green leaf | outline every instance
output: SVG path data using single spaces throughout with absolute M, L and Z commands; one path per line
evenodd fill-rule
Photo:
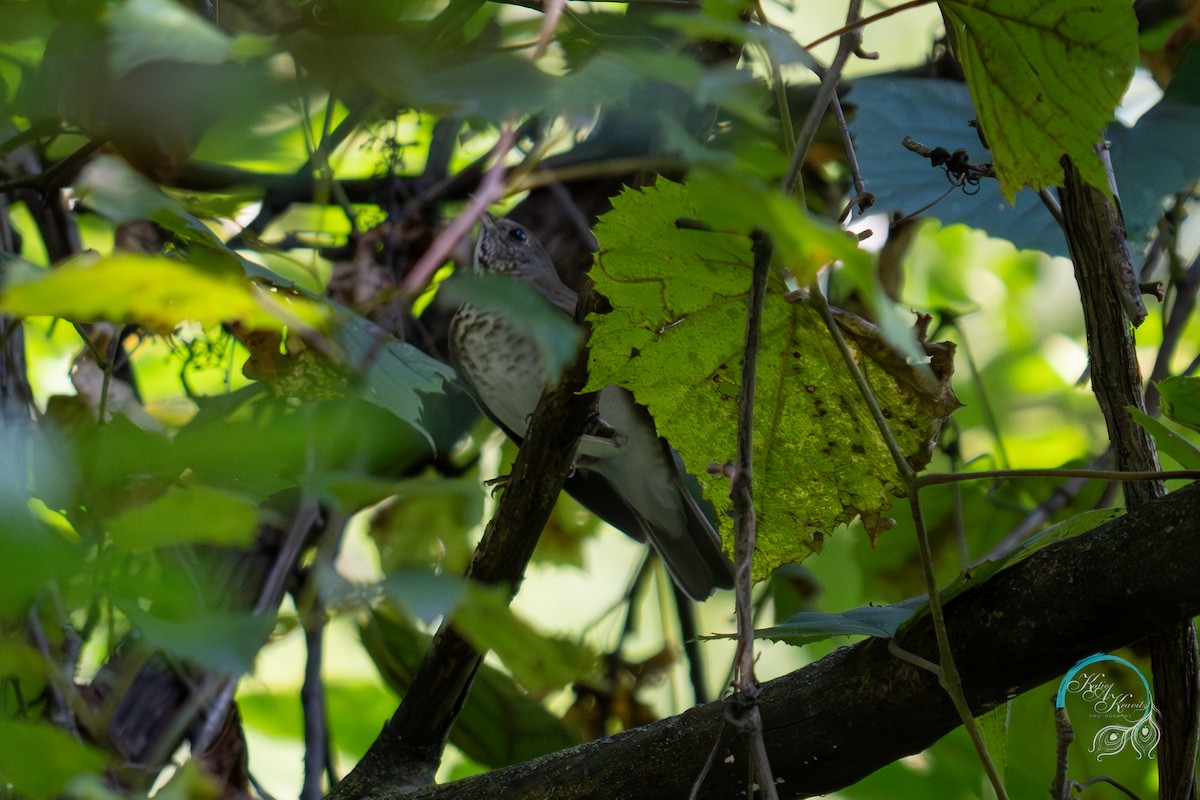
M 1019 563 L 1047 546 L 1084 535 L 1122 515 L 1124 510 L 1117 508 L 1100 508 L 1083 512 L 1053 525 L 1028 538 L 1018 549 L 996 560 L 989 560 L 969 570 L 938 592 L 943 605 L 961 594 L 983 583 L 995 575 Z M 903 625 L 910 625 L 921 619 L 929 613 L 928 604 L 922 604 Z
M 842 263 L 846 269 L 869 271 L 873 262 L 871 256 L 861 249 L 853 236 L 804 212 L 795 198 L 782 194 L 774 187 L 735 172 L 700 168 L 691 175 L 680 200 L 694 218 L 724 233 L 745 236 L 758 229 L 770 235 L 774 247 L 773 266 L 787 273 L 797 286 L 806 287 L 821 268 L 836 261 Z M 669 207 L 654 215 L 674 229 L 676 219 L 684 213 L 672 215 Z M 677 194 L 680 186 L 663 180 L 660 191 L 664 200 Z M 718 247 L 729 250 L 733 239 L 726 236 L 727 241 Z M 696 232 L 681 231 L 684 237 L 696 238 Z
M 48 677 L 52 674 L 52 670 L 40 653 L 33 646 L 18 640 L 10 634 L 0 636 L 0 675 L 7 677 Z
M 170 483 L 179 477 L 182 469 L 172 458 L 173 443 L 167 436 L 138 428 L 126 417 L 117 415 L 110 423 L 86 429 L 78 439 L 75 464 L 93 511 L 103 516 L 114 516 L 166 490 Z M 61 507 L 70 507 L 68 503 L 82 502 L 82 498 L 60 501 Z
M 427 355 L 409 343 L 399 341 L 377 325 L 340 306 L 335 306 L 336 322 L 331 338 L 342 350 L 347 362 L 361 377 L 358 387 L 362 399 L 391 412 L 409 424 L 432 444 L 433 440 L 423 420 L 425 397 L 445 394 L 445 381 L 454 379 L 454 372 L 449 366 Z M 510 285 L 518 282 L 504 281 Z
M 987 561 L 971 570 L 954 585 L 942 590 L 941 597 L 945 600 L 949 600 L 963 590 L 979 583 L 997 572 L 1019 563 L 1049 545 L 1069 540 L 1088 533 L 1124 514 L 1121 508 L 1101 508 L 1085 511 L 1053 525 L 1028 538 L 1019 549 L 1004 557 L 993 561 Z
M 483 490 L 477 477 L 470 476 L 454 479 L 431 475 L 426 475 L 403 483 L 396 488 L 396 499 L 371 517 L 369 533 L 378 550 L 382 569 L 388 573 L 414 568 L 427 568 L 436 564 L 447 570 L 461 571 L 469 564 L 474 548 L 473 533 L 483 522 Z
M 136 220 L 149 220 L 167 229 L 187 242 L 226 254 L 236 263 L 236 258 L 207 226 L 154 184 L 132 169 L 122 160 L 113 156 L 103 155 L 93 160 L 84 168 L 75 184 L 76 196 L 103 217 L 117 225 Z
M 37 280 L 7 285 L 0 297 L 0 308 L 17 316 L 50 315 L 80 322 L 104 321 L 140 324 L 165 336 L 185 321 L 195 321 L 206 327 L 233 320 L 253 329 L 282 329 L 293 323 L 323 328 L 328 314 L 327 306 L 301 297 L 266 290 L 229 271 L 207 269 L 178 259 L 124 252 L 98 258 L 82 255 L 44 274 Z
M 978 727 L 989 755 L 999 775 L 1003 777 L 1007 769 L 1009 761 L 1009 715 L 1011 704 L 1005 703 L 977 717 Z
M 754 631 L 756 637 L 798 646 L 839 636 L 858 635 L 891 638 L 901 626 L 914 617 L 919 618 L 927 613 L 926 597 L 922 595 L 887 606 L 867 606 L 836 613 L 800 611 L 781 624 Z M 944 603 L 966 590 L 980 585 L 984 580 L 1022 561 L 1046 546 L 1084 534 L 1120 515 L 1120 509 L 1096 509 L 1076 516 L 1050 527 L 1027 540 L 1019 549 L 1000 559 L 984 562 L 940 592 L 939 596 Z M 732 633 L 708 638 L 736 638 Z
M 187 487 L 174 486 L 161 496 L 147 504 L 124 513 L 110 520 L 108 524 L 110 539 L 115 547 L 123 550 L 140 551 L 180 544 L 209 544 L 221 546 L 249 546 L 257 535 L 258 512 L 255 504 L 240 495 L 200 485 Z
M 266 400 L 225 416 L 198 417 L 182 429 L 173 441 L 169 461 L 176 475 L 188 468 L 206 483 L 260 499 L 283 489 L 309 484 L 319 488 L 329 480 L 344 479 L 347 469 L 366 474 L 399 473 L 428 461 L 429 444 L 412 426 L 399 424 L 391 413 L 357 398 L 349 397 L 332 400 L 307 402 L 293 409 L 284 401 Z
M 189 662 L 233 676 L 251 672 L 258 652 L 265 643 L 274 623 L 272 616 L 241 613 L 208 612 L 193 610 L 180 621 L 170 621 L 153 615 L 132 604 L 126 604 L 122 609 L 138 629 L 149 646 Z
M 105 757 L 100 751 L 79 741 L 63 731 L 45 722 L 34 722 L 0 717 L 0 784 L 10 784 L 19 795 L 36 800 L 47 800 L 64 794 L 72 782 L 82 777 L 98 773 L 105 767 Z
M 233 40 L 222 31 L 180 5 L 169 0 L 126 0 L 113 7 L 108 20 L 109 38 L 111 48 L 110 61 L 117 74 L 122 74 L 150 61 L 163 60 L 216 64 L 230 59 Z
M 66 542 L 55 530 L 32 517 L 28 509 L 0 499 L 0 563 L 12 566 L 5 580 L 0 583 L 0 618 L 20 618 L 28 609 L 28 604 L 45 591 L 45 586 L 54 581 L 67 580 L 84 570 L 84 554 L 80 548 Z
M 355 682 L 349 683 L 328 679 L 325 689 L 332 745 L 356 760 L 360 759 L 377 736 L 381 727 L 396 709 L 397 697 L 378 683 Z M 302 707 L 294 692 L 270 693 L 244 690 L 238 694 L 238 708 L 247 727 L 274 737 L 302 742 L 304 733 Z
M 728 463 L 736 457 L 737 404 L 752 261 L 748 231 L 759 226 L 779 235 L 762 325 L 755 424 L 755 486 L 758 532 L 754 577 L 763 578 L 781 564 L 804 559 L 834 529 L 859 515 L 875 537 L 890 525 L 882 516 L 900 487 L 893 459 L 818 312 L 804 302 L 792 302 L 781 270 L 805 285 L 822 265 L 835 258 L 854 265 L 867 258 L 847 234 L 806 217 L 791 201 L 778 195 L 758 195 L 733 182 L 714 179 L 685 187 L 661 180 L 656 188 L 622 193 L 596 230 L 601 247 L 591 273 L 598 290 L 612 302 L 613 312 L 592 318 L 590 390 L 614 383 L 629 388 L 654 416 L 659 431 L 680 452 L 690 472 L 696 473 L 730 543 L 732 529 L 728 479 L 708 472 L 707 465 Z M 943 418 L 958 405 L 948 386 L 949 357 L 946 349 L 944 381 L 923 389 L 926 374 L 884 343 L 875 329 L 860 320 L 852 328 L 843 326 L 902 447 L 916 466 L 923 466 Z M 721 232 L 677 228 L 678 217 L 720 221 Z
M 1135 421 L 1151 434 L 1160 450 L 1168 455 L 1186 469 L 1200 469 L 1200 448 L 1182 436 L 1138 409 L 1133 407 L 1126 408 Z
M 579 733 L 550 712 L 516 685 L 511 677 L 485 662 L 480 667 L 471 690 L 450 734 L 451 742 L 474 760 L 494 768 L 526 761 L 580 743 Z M 431 637 L 418 631 L 395 612 L 382 605 L 372 613 L 362 630 L 363 643 L 385 679 L 398 693 L 405 694 L 428 648 Z
M 1175 376 L 1159 381 L 1156 385 L 1160 393 L 1163 414 L 1173 421 L 1192 430 L 1200 431 L 1200 378 L 1195 377 Z
M 815 62 L 812 56 L 794 37 L 777 27 L 744 22 L 740 12 L 732 17 L 702 13 L 679 14 L 667 12 L 656 15 L 652 22 L 657 26 L 677 30 L 698 41 L 708 40 L 735 43 L 741 46 L 758 45 L 766 51 L 775 65 L 801 64 L 807 66 L 814 66 Z
M 755 637 L 797 646 L 824 640 L 838 636 L 864 635 L 885 638 L 892 637 L 899 626 L 911 616 L 915 607 L 924 601 L 922 597 L 888 606 L 866 606 L 839 613 L 813 612 L 799 612 L 781 624 L 755 631 Z M 733 634 L 714 638 L 736 638 Z
M 954 51 L 960 61 L 977 110 L 979 125 L 992 150 L 1001 191 L 1011 203 L 1023 184 L 1039 190 L 1062 182 L 1061 157 L 1071 157 L 1087 181 L 1108 194 L 1109 187 L 1104 168 L 1094 151 L 1133 74 L 1138 55 L 1137 22 L 1129 0 L 1053 0 L 943 0 L 939 2 Z
M 515 616 L 509 607 L 506 593 L 495 589 L 469 583 L 467 597 L 454 614 L 453 621 L 456 628 L 479 652 L 493 651 L 504 663 L 518 683 L 532 693 L 541 693 L 567 685 L 592 672 L 595 666 L 595 655 L 585 647 L 565 639 L 543 636 Z
M 433 572 L 423 569 L 405 569 L 388 575 L 381 584 L 384 594 L 401 608 L 414 617 L 430 624 L 439 617 L 449 617 L 459 607 L 466 595 L 467 585 L 462 578 Z

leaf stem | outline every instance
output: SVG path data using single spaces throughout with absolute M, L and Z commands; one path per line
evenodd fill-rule
M 512 120 L 503 123 L 496 144 L 492 149 L 493 165 L 485 173 L 476 192 L 471 198 L 466 209 L 453 220 L 438 236 L 404 278 L 401 289 L 410 296 L 415 296 L 427 286 L 434 273 L 449 255 L 455 244 L 470 232 L 471 227 L 491 203 L 503 196 L 503 185 L 505 174 L 504 159 L 515 143 L 515 135 Z
M 782 71 L 777 62 L 772 58 L 768 48 L 763 47 L 763 54 L 770 68 L 771 78 L 781 125 L 781 135 L 785 155 L 791 156 L 795 138 L 789 103 L 786 91 L 786 84 L 783 78 Z M 770 26 L 761 0 L 754 0 L 753 4 L 756 15 L 763 26 L 769 28 Z
M 885 9 L 869 17 L 858 19 L 805 45 L 805 49 L 811 49 L 836 37 L 843 36 L 848 33 L 855 32 L 868 25 L 907 10 L 930 4 L 933 0 L 909 0 L 896 6 Z
M 844 338 L 818 282 L 814 281 L 810 288 L 810 300 L 817 308 L 871 414 L 872 418 L 892 457 L 909 500 L 937 644 L 939 665 L 936 673 L 940 683 L 951 699 L 986 771 L 999 800 L 1007 800 L 1008 796 L 1002 780 L 988 751 L 965 696 L 960 676 L 954 661 L 934 571 L 932 551 L 919 497 L 921 483 L 890 428 L 866 378 Z
M 734 664 L 734 684 L 745 699 L 745 708 L 739 708 L 738 721 L 748 735 L 751 774 L 763 797 L 769 800 L 778 800 L 774 777 L 766 750 L 761 712 L 757 704 L 760 688 L 754 673 L 754 630 L 752 601 L 753 563 L 756 535 L 756 521 L 753 493 L 753 442 L 757 363 L 761 340 L 761 324 L 774 244 L 765 232 L 756 229 L 751 235 L 754 266 L 748 302 L 741 386 L 738 408 L 737 448 L 736 463 L 729 471 L 735 521 L 735 610 L 737 628 L 737 645 Z
M 761 340 L 761 324 L 773 245 L 770 238 L 762 231 L 756 230 L 751 235 L 754 258 L 754 268 L 748 303 L 740 397 L 738 406 L 737 461 L 731 477 L 731 494 L 735 511 L 735 581 L 738 640 L 734 685 L 752 698 L 756 696 L 758 687 L 753 668 L 753 648 L 754 634 L 751 596 L 752 566 L 756 535 L 756 520 L 753 499 L 753 442 L 757 363 Z
M 796 190 L 800 175 L 800 171 L 815 137 L 817 129 L 835 93 L 843 70 L 850 56 L 858 50 L 862 39 L 854 25 L 861 12 L 861 0 L 850 0 L 847 15 L 848 25 L 834 57 L 822 78 L 820 86 L 796 138 L 788 170 L 781 184 L 784 194 L 791 194 Z
M 1027 469 L 1005 469 L 985 470 L 957 473 L 927 473 L 915 477 L 914 483 L 916 488 L 985 479 L 1058 477 L 1113 481 L 1142 481 L 1147 480 L 1200 479 L 1200 470 L 1173 470 L 1139 471 L 1106 470 L 1079 468 L 1029 468 Z

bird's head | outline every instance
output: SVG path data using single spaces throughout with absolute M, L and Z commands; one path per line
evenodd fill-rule
M 476 273 L 504 275 L 520 279 L 530 285 L 565 313 L 573 314 L 577 298 L 575 293 L 562 283 L 551 257 L 530 231 L 514 221 L 504 218 L 497 218 L 485 213 L 481 218 L 480 234 L 476 243 L 473 266 Z
M 481 218 L 480 233 L 475 247 L 474 267 L 477 272 L 486 273 L 508 274 L 529 280 L 539 271 L 554 270 L 551 258 L 534 236 L 526 228 L 511 220 L 504 218 L 497 218 L 485 213 Z

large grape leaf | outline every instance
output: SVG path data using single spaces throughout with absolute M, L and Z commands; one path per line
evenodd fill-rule
M 1069 155 L 1087 181 L 1108 193 L 1104 168 L 1093 151 L 1133 74 L 1138 52 L 1136 19 L 1129 0 L 941 0 L 940 5 L 955 53 L 961 64 L 978 113 L 978 122 L 994 154 L 994 164 L 1002 192 L 1010 202 L 1023 184 L 1039 189 L 1062 183 L 1061 157 Z
M 614 383 L 627 387 L 654 415 L 660 432 L 678 449 L 718 514 L 727 544 L 732 534 L 728 479 L 708 472 L 707 466 L 733 461 L 736 455 L 736 421 L 748 293 L 753 265 L 748 234 L 754 221 L 784 223 L 761 209 L 767 202 L 782 216 L 786 204 L 745 195 L 660 181 L 656 188 L 622 193 L 596 230 L 601 247 L 591 274 L 599 291 L 611 301 L 613 312 L 593 317 L 590 366 L 591 389 Z M 833 258 L 859 266 L 868 257 L 847 234 L 806 217 L 796 207 L 773 270 L 763 318 L 756 405 L 754 468 L 758 537 L 754 577 L 763 578 L 780 564 L 803 559 L 836 527 L 861 515 L 873 537 L 890 527 L 883 515 L 900 489 L 895 464 L 817 311 L 805 302 L 794 302 L 779 266 L 803 280 Z M 943 418 L 958 405 L 948 385 L 952 350 L 942 349 L 936 359 L 942 380 L 934 379 L 928 369 L 912 368 L 869 324 L 845 314 L 847 335 L 902 447 L 916 466 L 924 465 Z M 677 227 L 679 217 L 709 221 L 718 233 Z

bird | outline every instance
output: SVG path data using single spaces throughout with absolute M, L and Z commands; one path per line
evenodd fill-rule
M 636 540 L 647 542 L 658 552 L 677 586 L 694 600 L 704 600 L 718 588 L 732 588 L 732 569 L 710 515 L 702 507 L 695 478 L 686 473 L 680 457 L 658 433 L 649 411 L 626 389 L 611 384 L 598 391 L 597 413 L 579 444 L 572 473 L 563 488 L 587 509 Z M 465 303 L 454 313 L 449 330 L 450 358 L 465 387 L 485 415 L 519 445 L 542 393 L 557 378 L 549 372 L 538 344 L 526 327 L 511 323 L 501 312 L 484 311 Z M 483 215 L 472 266 L 475 273 L 508 276 L 532 287 L 560 312 L 573 318 L 579 296 L 562 282 L 548 253 L 529 230 L 510 219 Z

